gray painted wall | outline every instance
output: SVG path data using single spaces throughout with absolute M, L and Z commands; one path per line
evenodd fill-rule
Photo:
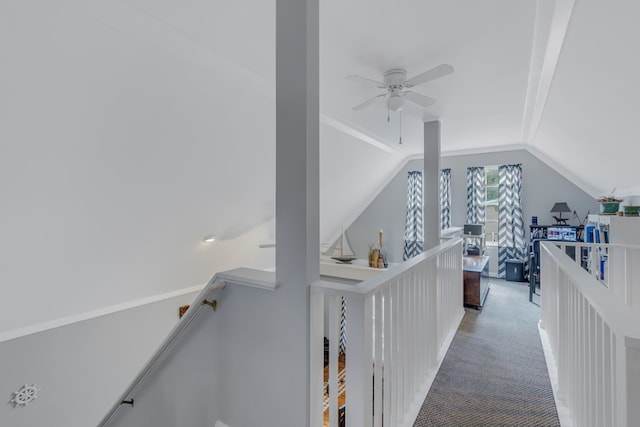
M 221 345 L 216 329 L 216 323 L 220 318 L 211 310 L 200 310 L 189 325 L 188 331 L 178 337 L 169 353 L 160 362 L 155 373 L 146 378 L 131 396 L 134 400 L 134 406 L 120 405 L 117 414 L 105 425 L 112 427 L 154 426 L 158 427 L 181 426 L 200 426 L 213 427 L 219 416 L 222 395 L 218 394 L 221 379 L 227 372 L 223 372 L 218 369 L 216 363 L 218 359 L 215 349 Z M 111 401 L 112 406 L 118 401 Z M 243 372 L 240 370 L 231 372 Z
M 374 244 L 378 241 L 378 231 L 383 229 L 383 241 L 388 250 L 388 257 L 390 262 L 402 262 L 402 258 L 407 191 L 406 182 L 408 171 L 423 169 L 423 161 L 421 159 L 408 162 L 351 225 L 345 232 L 352 249 L 358 258 L 368 259 L 369 245 Z
M 526 150 L 515 150 L 492 153 L 443 157 L 441 162 L 442 168 L 451 168 L 452 202 L 452 225 L 463 225 L 466 219 L 466 168 L 470 166 L 485 166 L 520 163 L 523 165 L 523 212 L 525 225 L 530 224 L 532 216 L 538 216 L 538 224 L 554 224 L 553 214 L 549 211 L 556 201 L 566 201 L 571 209 L 576 211 L 581 220 L 585 217 L 588 211 L 596 214 L 599 210 L 599 206 L 596 200 Z M 572 225 L 579 225 L 578 219 L 567 222 Z
M 191 304 L 199 292 L 187 294 L 144 305 L 10 340 L 0 343 L 0 393 L 4 402 L 0 409 L 0 426 L 23 427 L 43 426 L 58 427 L 84 427 L 97 425 L 133 379 L 178 320 L 178 307 L 185 304 Z M 14 397 L 12 393 L 25 384 L 34 384 L 41 389 L 38 393 L 38 398 L 25 407 L 15 407 L 7 402 Z
M 451 168 L 452 226 L 462 226 L 466 220 L 466 169 L 470 166 L 486 166 L 519 163 L 523 164 L 523 214 L 526 227 L 530 222 L 532 216 L 538 216 L 538 224 L 550 224 L 554 221 L 549 210 L 556 201 L 566 201 L 570 207 L 576 211 L 581 220 L 585 217 L 588 211 L 596 214 L 599 210 L 598 202 L 590 196 L 526 150 L 518 150 L 479 154 L 448 156 L 441 158 L 441 168 Z M 389 250 L 389 257 L 392 262 L 401 262 L 403 243 L 406 203 L 406 175 L 409 170 L 423 170 L 423 160 L 410 160 L 345 232 L 356 256 L 367 259 L 368 253 L 368 245 L 376 241 L 378 229 L 384 229 L 384 239 Z M 568 224 L 579 225 L 579 221 L 572 219 Z

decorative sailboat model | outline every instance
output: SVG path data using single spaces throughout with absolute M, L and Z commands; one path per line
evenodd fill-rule
M 343 228 L 341 228 L 341 234 L 338 243 L 337 247 L 334 247 L 334 253 L 331 258 L 341 263 L 346 264 L 351 264 L 353 260 L 357 259 L 346 240 Z

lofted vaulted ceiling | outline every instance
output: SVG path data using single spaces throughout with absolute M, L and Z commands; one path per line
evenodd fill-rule
M 640 176 L 633 172 L 640 150 L 634 140 L 639 131 L 637 121 L 639 90 L 634 78 L 640 71 L 640 60 L 634 55 L 639 35 L 635 23 L 640 11 L 639 4 L 620 0 L 605 3 L 594 0 L 520 1 L 403 1 L 391 3 L 380 1 L 321 2 L 322 92 L 323 114 L 406 155 L 420 155 L 422 151 L 422 120 L 439 119 L 442 123 L 442 150 L 444 155 L 492 151 L 520 146 L 529 150 L 594 196 L 609 194 L 614 188 L 619 196 L 640 196 Z M 386 70 L 403 67 L 410 77 L 442 63 L 450 64 L 456 69 L 453 74 L 418 86 L 412 90 L 438 100 L 432 107 L 422 108 L 406 102 L 402 117 L 403 146 L 398 145 L 400 126 L 398 113 L 391 113 L 389 122 L 384 101 L 360 111 L 352 111 L 351 107 L 381 92 L 368 85 L 344 79 L 345 75 L 356 74 L 380 81 Z
M 214 231 L 226 243 L 247 236 L 250 247 L 272 242 L 275 180 L 275 0 L 90 0 L 0 0 L 0 93 L 0 135 L 3 151 L 0 168 L 4 188 L 3 281 L 17 285 L 12 301 L 38 296 L 55 299 L 61 287 L 87 301 L 102 297 L 101 305 L 204 282 L 214 273 L 239 262 L 223 242 L 219 249 L 201 249 L 200 237 Z M 435 119 L 442 121 L 442 152 L 446 155 L 525 147 L 594 196 L 616 190 L 620 196 L 640 196 L 640 181 L 636 165 L 640 152 L 637 144 L 640 61 L 635 53 L 640 34 L 635 22 L 640 14 L 640 5 L 630 1 L 568 0 L 395 0 L 320 0 L 321 198 L 321 241 L 327 242 L 359 213 L 407 159 L 422 155 L 422 122 Z M 355 74 L 379 81 L 386 70 L 403 67 L 410 77 L 443 63 L 452 65 L 456 72 L 412 89 L 437 101 L 424 109 L 407 103 L 402 115 L 387 112 L 383 101 L 357 112 L 352 107 L 382 92 L 344 77 Z M 36 265 L 56 286 L 31 288 L 23 273 Z M 10 298 L 0 325 L 19 326 Z M 39 321 L 64 313 L 49 304 Z M 263 256 L 246 249 L 247 256 Z M 113 286 L 123 293 L 114 297 Z
M 422 120 L 442 120 L 442 145 L 444 151 L 466 150 L 521 143 L 525 103 L 528 87 L 534 28 L 536 24 L 536 2 L 474 1 L 433 2 L 415 1 L 390 2 L 389 1 L 321 2 L 322 108 L 326 114 L 360 129 L 407 155 L 422 154 Z M 366 84 L 346 80 L 345 76 L 355 73 L 381 82 L 387 69 L 403 68 L 410 78 L 442 63 L 454 66 L 454 73 L 412 88 L 416 92 L 434 98 L 437 102 L 426 109 L 406 101 L 402 115 L 403 146 L 399 146 L 400 113 L 391 113 L 388 122 L 385 102 L 381 101 L 361 111 L 352 111 L 352 107 L 382 92 Z

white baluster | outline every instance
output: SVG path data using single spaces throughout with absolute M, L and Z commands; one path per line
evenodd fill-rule
M 374 427 L 382 427 L 383 395 L 383 330 L 384 324 L 383 303 L 383 292 L 379 292 L 374 295 L 375 313 L 375 321 L 374 330 L 375 330 L 374 347 Z

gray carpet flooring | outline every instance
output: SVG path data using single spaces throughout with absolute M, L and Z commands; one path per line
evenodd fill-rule
M 528 301 L 528 283 L 508 282 L 501 280 L 492 280 L 488 297 L 482 310 L 468 309 L 417 418 L 414 427 L 440 427 L 445 426 L 468 427 L 530 426 L 543 427 L 560 426 L 537 327 L 541 309 Z

